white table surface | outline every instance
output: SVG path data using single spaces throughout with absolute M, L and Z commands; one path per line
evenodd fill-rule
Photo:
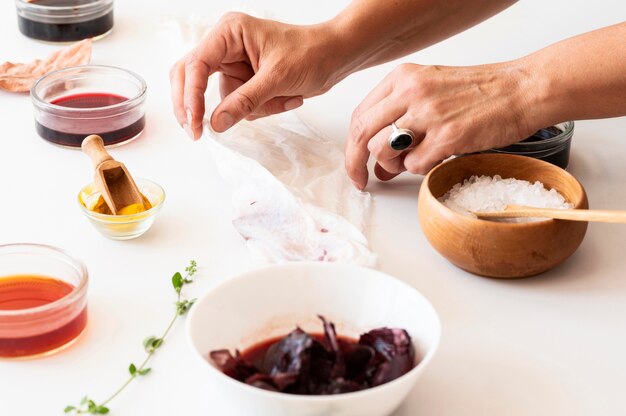
M 148 82 L 147 127 L 141 139 L 111 152 L 138 175 L 161 183 L 167 191 L 166 205 L 152 230 L 137 240 L 118 242 L 105 239 L 95 231 L 78 210 L 74 199 L 80 187 L 91 178 L 91 167 L 85 155 L 51 146 L 36 136 L 29 96 L 0 92 L 0 243 L 33 242 L 61 246 L 84 260 L 90 272 L 89 329 L 72 348 L 49 358 L 26 361 L 0 361 L 0 416 L 61 414 L 64 405 L 76 403 L 85 393 L 98 400 L 106 396 L 125 379 L 128 364 L 143 357 L 141 341 L 145 336 L 162 331 L 172 312 L 173 293 L 169 278 L 192 258 L 201 266 L 197 282 L 186 291 L 194 297 L 233 275 L 254 267 L 242 240 L 230 224 L 232 213 L 228 186 L 218 177 L 204 145 L 189 141 L 170 113 L 168 69 L 187 49 L 177 38 L 168 37 L 160 22 L 162 15 L 212 16 L 240 7 L 269 12 L 276 18 L 295 23 L 314 23 L 333 16 L 349 1 L 290 2 L 274 0 L 206 2 L 199 0 L 137 0 L 117 2 L 114 34 L 94 44 L 93 63 L 122 66 L 142 74 Z M 429 246 L 417 223 L 416 204 L 421 177 L 405 175 L 390 183 L 369 185 L 376 205 L 369 237 L 380 258 L 380 269 L 411 284 L 429 298 L 440 314 L 444 331 L 439 352 L 411 395 L 394 416 L 429 415 L 626 415 L 626 256 L 626 226 L 591 224 L 585 241 L 572 258 L 556 269 L 535 278 L 510 281 L 491 280 L 471 275 L 452 266 Z M 524 1 L 476 28 L 401 61 L 461 65 L 512 59 L 569 36 L 626 19 L 626 1 L 594 1 Z M 133 385 L 111 405 L 114 415 L 232 415 L 199 368 L 185 339 L 183 322 L 178 323 L 152 363 L 153 373 Z M 592 207 L 611 209 L 626 208 L 626 118 L 576 123 L 570 170 L 586 186 Z M 353 75 L 324 96 L 307 101 L 300 114 L 339 142 L 345 137 L 352 109 L 396 62 Z M 27 61 L 49 54 L 56 47 L 31 41 L 18 33 L 13 1 L 0 2 L 0 60 Z

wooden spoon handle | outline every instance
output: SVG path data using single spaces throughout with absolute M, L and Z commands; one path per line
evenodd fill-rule
M 550 218 L 574 221 L 595 222 L 618 223 L 622 223 L 626 224 L 626 211 L 610 210 L 563 209 L 558 209 L 540 208 L 523 206 L 509 205 L 506 210 L 501 212 L 475 213 L 479 218 L 519 218 L 523 217 Z
M 110 154 L 105 149 L 103 140 L 100 136 L 96 135 L 90 135 L 83 140 L 81 146 L 83 152 L 87 154 L 90 158 L 95 168 L 99 166 L 104 162 L 110 160 L 114 160 Z

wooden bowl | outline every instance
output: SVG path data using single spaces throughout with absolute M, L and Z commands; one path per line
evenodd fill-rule
M 441 255 L 460 268 L 479 275 L 497 278 L 517 278 L 535 275 L 553 268 L 571 256 L 583 241 L 588 223 L 550 219 L 537 222 L 517 223 L 503 223 L 471 218 L 455 212 L 445 206 L 438 200 L 456 184 L 475 175 L 500 176 L 504 178 L 515 178 L 532 182 L 541 181 L 547 189 L 554 188 L 578 209 L 588 209 L 588 202 L 585 190 L 575 178 L 563 169 L 543 161 L 523 156 L 496 154 L 480 154 L 455 158 L 436 167 L 425 177 L 420 190 L 418 202 L 419 221 L 424 233 L 431 244 Z

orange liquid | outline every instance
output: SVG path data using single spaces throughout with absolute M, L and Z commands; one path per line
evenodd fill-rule
M 85 306 L 82 311 L 68 322 L 58 326 L 48 324 L 43 326 L 41 322 L 45 315 L 31 324 L 27 324 L 15 329 L 14 334 L 8 325 L 0 334 L 0 357 L 15 357 L 35 355 L 43 353 L 59 348 L 75 338 L 83 331 L 87 322 L 87 310 Z M 0 278 L 0 315 L 3 310 L 23 310 L 48 304 L 63 298 L 74 290 L 74 286 L 66 282 L 45 276 L 19 275 Z M 67 312 L 70 314 L 75 305 L 67 305 Z M 59 317 L 59 310 L 51 312 Z M 37 326 L 42 326 L 42 331 L 37 331 Z M 26 336 L 22 335 L 25 331 L 30 334 Z M 0 322 L 0 328 L 3 327 L 4 322 Z

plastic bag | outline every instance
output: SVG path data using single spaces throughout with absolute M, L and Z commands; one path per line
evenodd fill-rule
M 253 121 L 242 121 L 221 135 L 213 132 L 205 119 L 205 141 L 221 176 L 232 184 L 235 216 L 233 223 L 238 232 L 246 239 L 248 247 L 255 258 L 264 262 L 309 261 L 347 262 L 371 267 L 375 266 L 377 257 L 369 248 L 367 240 L 362 231 L 370 217 L 371 196 L 356 190 L 345 173 L 342 150 L 337 143 L 323 138 L 300 120 L 294 112 Z

